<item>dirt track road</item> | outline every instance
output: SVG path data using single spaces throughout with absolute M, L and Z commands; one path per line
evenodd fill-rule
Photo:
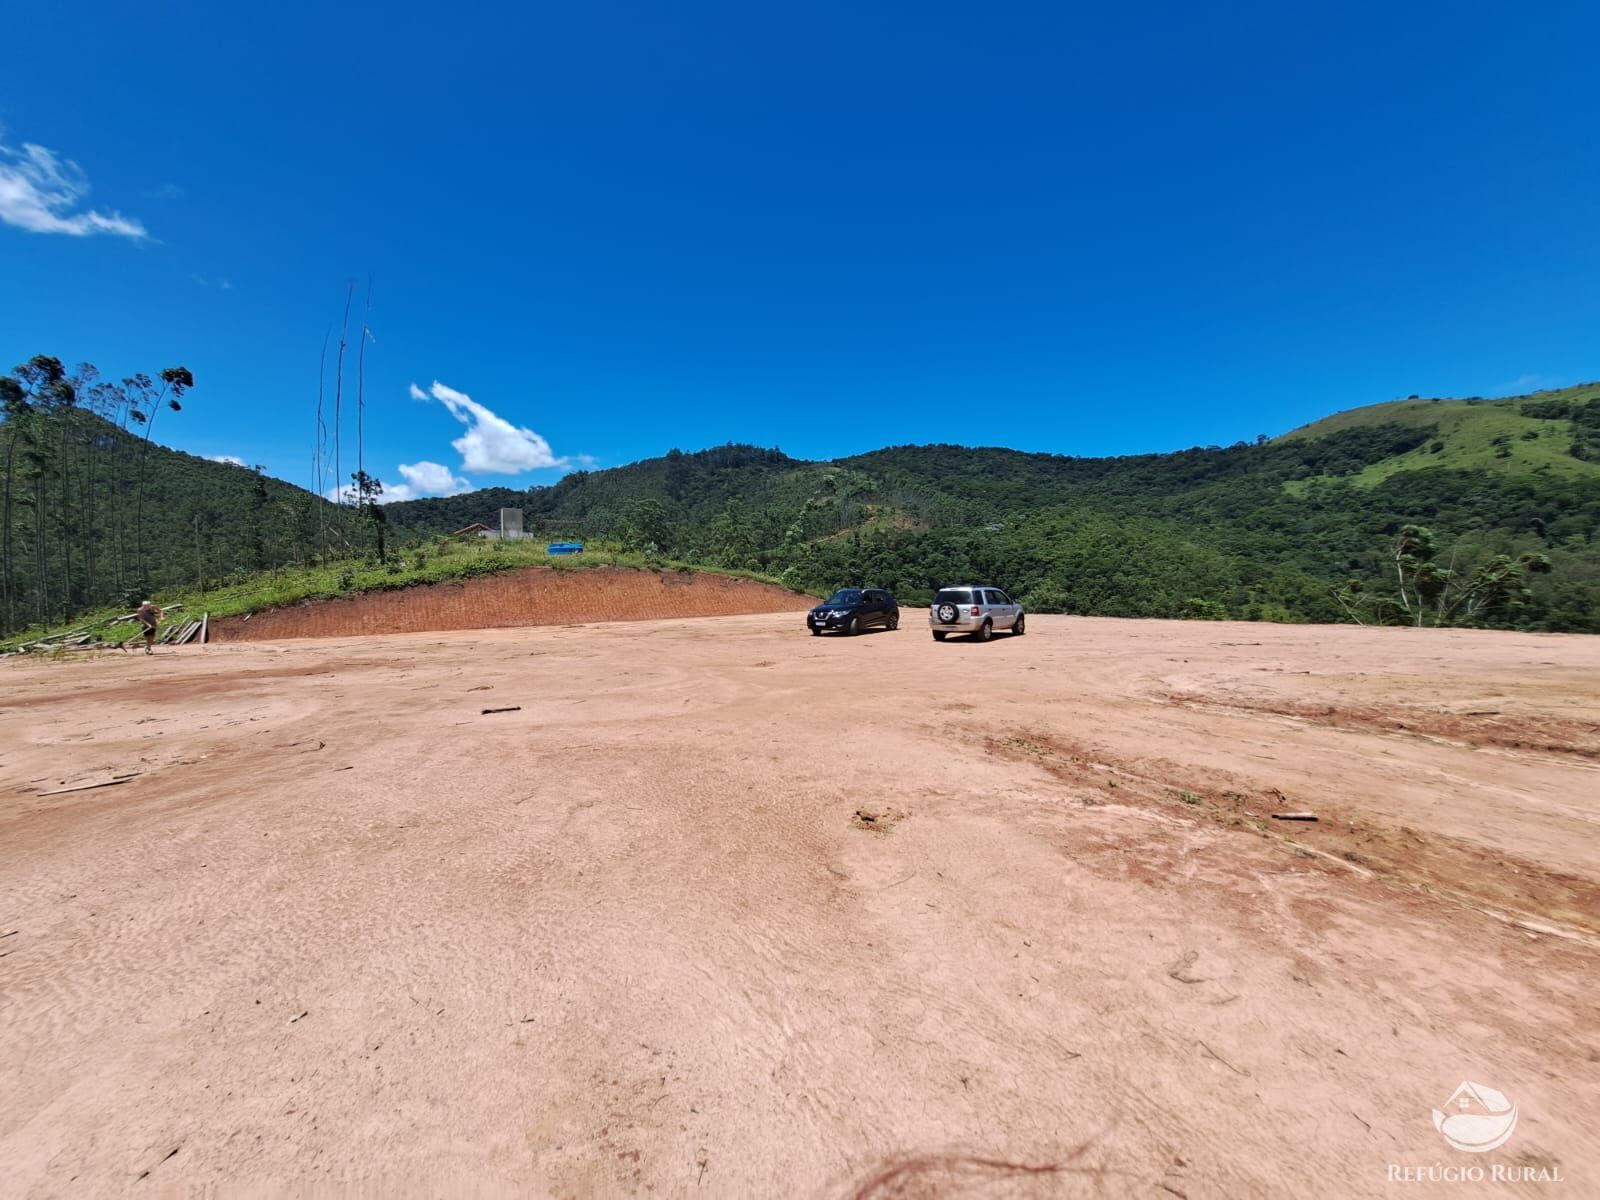
M 791 615 L 220 646 L 0 668 L 0 1192 L 31 1196 L 355 1186 L 374 1194 L 906 1197 L 945 1196 L 1600 1195 L 1600 638 L 1036 617 L 1026 639 L 935 645 L 911 613 L 901 632 L 812 640 Z M 1451 1150 L 1429 1116 L 1466 1079 L 1503 1091 L 1520 1113 L 1511 1141 L 1483 1156 Z M 1560 1185 L 1399 1185 L 1389 1171 L 1435 1165 L 1559 1172 Z M 1314 810 L 1317 824 L 1272 821 L 1270 815 Z M 134 771 L 117 786 L 59 792 Z

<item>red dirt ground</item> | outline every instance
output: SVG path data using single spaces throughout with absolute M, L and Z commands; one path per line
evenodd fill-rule
M 433 631 L 795 611 L 806 611 L 815 601 L 778 587 L 750 580 L 703 573 L 606 568 L 570 570 L 531 568 L 504 574 L 303 604 L 210 622 L 211 641 L 235 641 Z
M 810 638 L 797 613 L 718 618 L 238 644 L 0 663 L 0 1192 L 24 1197 L 279 1194 L 776 1197 L 865 1200 L 953 1197 L 1588 1197 L 1600 1195 L 1600 761 L 1600 637 L 1036 617 L 1026 637 L 935 644 L 918 622 L 860 638 Z M 1486 1155 L 1452 1150 L 1430 1115 L 1466 1080 L 1505 1092 L 1520 1114 L 1510 1141 Z M 1561 1183 L 1401 1183 L 1392 1173 L 1437 1167 L 1555 1173 Z M 1316 824 L 1272 820 L 1290 809 L 1316 812 Z

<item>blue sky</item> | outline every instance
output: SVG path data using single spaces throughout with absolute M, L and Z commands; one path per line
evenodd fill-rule
M 197 453 L 237 456 L 302 484 L 309 482 L 319 350 L 351 280 L 373 284 L 366 380 L 368 469 L 419 491 L 550 481 L 582 462 L 606 465 L 735 439 L 822 458 L 905 442 L 955 441 L 1084 454 L 1161 450 L 1278 433 L 1331 411 L 1399 396 L 1500 394 L 1600 377 L 1600 81 L 1592 67 L 1600 14 L 1595 4 L 816 4 L 206 5 L 155 3 L 10 6 L 0 20 L 8 53 L 0 109 L 0 361 L 46 352 L 117 376 L 184 363 L 199 381 L 184 414 L 157 427 L 162 440 Z

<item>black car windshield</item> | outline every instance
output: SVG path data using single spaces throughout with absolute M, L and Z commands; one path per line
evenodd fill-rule
M 854 605 L 860 603 L 863 597 L 862 589 L 847 589 L 837 590 L 825 603 L 831 605 L 839 606 Z

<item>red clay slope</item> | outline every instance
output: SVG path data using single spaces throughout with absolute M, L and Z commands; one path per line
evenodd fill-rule
M 232 617 L 211 622 L 211 640 L 232 641 L 373 634 L 743 614 L 806 610 L 813 600 L 764 583 L 712 574 L 608 568 L 559 571 L 549 568 L 531 568 L 501 575 L 380 592 L 256 612 L 250 618 Z

